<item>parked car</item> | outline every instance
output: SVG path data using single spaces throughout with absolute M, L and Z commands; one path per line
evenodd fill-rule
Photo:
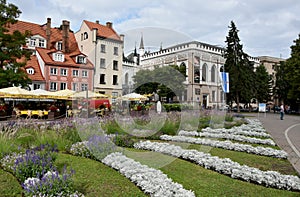
M 276 113 L 275 112 L 280 112 L 280 110 L 281 110 L 279 106 L 273 106 L 272 108 L 272 112 Z M 274 110 L 275 110 L 276 111 L 274 111 Z

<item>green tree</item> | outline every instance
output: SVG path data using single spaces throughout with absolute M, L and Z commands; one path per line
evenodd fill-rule
M 286 62 L 284 72 L 285 70 L 285 78 L 287 81 L 289 85 L 289 90 L 287 96 L 288 99 L 295 105 L 295 104 L 299 105 L 300 101 L 300 33 L 295 41 L 294 39 L 294 45 L 291 46 L 291 56 Z
M 264 102 L 266 103 L 269 100 L 270 96 L 270 77 L 264 65 L 261 65 L 257 67 L 255 73 L 255 97 L 258 101 L 259 103 Z
M 250 62 L 247 54 L 243 52 L 243 46 L 240 41 L 238 34 L 238 30 L 239 31 L 233 21 L 231 21 L 231 25 L 229 27 L 229 32 L 225 42 L 228 44 L 225 50 L 224 57 L 226 58 L 225 67 L 225 72 L 229 72 L 229 79 L 230 91 L 227 95 L 227 102 L 231 104 L 234 100 L 238 107 L 238 113 L 239 109 L 240 102 L 249 103 L 254 93 L 254 80 L 255 76 L 254 73 L 253 64 Z
M 6 3 L 6 0 L 0 0 L 0 61 L 0 88 L 8 87 L 13 85 L 18 86 L 26 87 L 30 80 L 25 72 L 24 67 L 26 64 L 26 60 L 30 57 L 30 53 L 27 51 L 21 49 L 25 44 L 25 39 L 28 33 L 23 34 L 18 31 L 15 31 L 11 33 L 8 30 L 9 25 L 13 24 L 17 22 L 16 18 L 18 18 L 21 12 L 15 5 Z
M 275 85 L 273 89 L 273 91 L 275 99 L 278 99 L 280 102 L 283 101 L 286 103 L 287 99 L 288 91 L 289 93 L 289 88 L 290 88 L 286 73 L 286 63 L 282 61 L 281 60 L 280 64 L 275 67 L 276 74 L 275 77 Z
M 156 67 L 152 70 L 139 70 L 133 78 L 135 83 L 135 89 L 136 93 L 147 94 L 159 91 L 158 92 L 159 96 L 164 97 L 171 98 L 171 99 L 175 96 L 180 96 L 183 91 L 185 87 L 183 83 L 185 80 L 185 75 L 181 74 L 186 71 L 181 67 L 181 68 L 176 65 L 169 65 L 171 66 Z

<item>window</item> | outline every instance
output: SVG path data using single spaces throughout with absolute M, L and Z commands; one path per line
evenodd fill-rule
M 118 92 L 112 92 L 112 103 L 116 103 L 117 100 L 116 99 L 118 96 Z
M 84 56 L 77 56 L 77 63 L 81 64 L 85 64 L 86 62 L 86 60 Z
M 66 83 L 62 82 L 61 84 L 60 82 L 60 90 L 65 90 L 66 88 Z
M 216 73 L 216 71 L 215 73 L 216 69 L 215 65 L 213 65 L 211 71 L 211 80 L 212 82 L 216 82 L 215 78 L 217 77 L 215 77 Z
M 30 46 L 35 47 L 36 45 L 36 39 L 32 38 L 30 40 Z
M 113 75 L 113 85 L 118 85 L 118 76 L 117 75 Z
M 39 47 L 41 47 L 45 48 L 45 40 L 43 39 L 39 39 Z
M 88 71 L 84 70 L 82 72 L 82 77 L 88 77 Z
M 31 75 L 35 74 L 34 73 L 34 69 L 33 68 L 30 68 L 26 69 L 27 73 Z
M 53 55 L 53 59 L 54 61 L 58 61 L 63 62 L 64 60 L 64 54 L 60 53 L 54 53 Z
M 198 67 L 194 67 L 194 83 L 200 83 L 200 72 Z
M 73 70 L 72 73 L 74 77 L 80 76 L 79 75 L 79 71 L 77 70 Z
M 62 42 L 57 42 L 57 50 L 62 50 Z
M 100 84 L 106 84 L 105 79 L 105 74 L 100 74 Z
M 118 47 L 114 47 L 114 53 L 112 54 L 117 55 L 118 55 Z
M 114 60 L 113 63 L 113 70 L 118 70 L 118 61 Z
M 67 76 L 67 69 L 61 68 L 61 70 L 60 75 L 63 76 Z
M 50 75 L 57 75 L 57 68 L 50 68 Z
M 205 63 L 202 67 L 202 81 L 206 81 L 207 79 L 207 74 L 206 76 L 207 70 L 207 66 Z
M 105 53 L 106 51 L 106 45 L 102 44 L 101 43 L 100 49 L 101 53 Z
M 86 32 L 84 32 L 83 36 L 84 40 L 88 39 L 88 33 Z
M 81 90 L 83 91 L 88 90 L 88 84 L 81 84 Z
M 212 91 L 212 102 L 215 102 L 216 100 L 216 91 Z
M 126 73 L 125 76 L 125 85 L 128 85 L 129 80 L 128 79 L 128 73 Z
M 78 84 L 77 83 L 73 83 L 72 86 L 72 90 L 74 91 L 78 91 Z
M 34 91 L 36 89 L 41 89 L 41 84 L 35 84 L 34 82 L 33 87 Z
M 201 88 L 195 88 L 195 95 L 200 95 L 200 91 L 201 93 L 200 89 Z
M 53 91 L 57 90 L 57 83 L 55 82 L 50 82 L 50 90 Z
M 104 58 L 101 58 L 100 61 L 100 68 L 106 68 L 106 62 Z

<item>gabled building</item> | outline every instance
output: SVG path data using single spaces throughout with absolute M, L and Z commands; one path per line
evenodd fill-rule
M 122 94 L 122 65 L 123 47 L 123 43 L 124 35 L 118 35 L 116 31 L 113 29 L 113 25 L 111 22 L 107 22 L 105 26 L 98 22 L 100 21 L 92 22 L 84 20 L 78 32 L 74 33 L 81 52 L 87 55 L 91 61 L 95 66 L 93 81 L 93 87 L 95 92 L 112 95 L 113 99 L 112 100 Z
M 9 34 L 17 30 L 24 34 L 27 30 L 31 35 L 26 39 L 26 44 L 23 48 L 23 50 L 29 50 L 33 52 L 31 58 L 26 64 L 25 69 L 29 77 L 33 81 L 30 85 L 30 89 L 38 89 L 38 88 L 52 91 L 61 90 L 68 88 L 76 91 L 87 90 L 92 90 L 92 80 L 89 79 L 94 75 L 94 65 L 88 60 L 86 55 L 80 52 L 74 34 L 70 29 L 70 25 L 69 21 L 64 20 L 61 26 L 53 28 L 51 26 L 51 20 L 49 17 L 46 24 L 40 25 L 28 22 L 20 21 L 9 26 Z

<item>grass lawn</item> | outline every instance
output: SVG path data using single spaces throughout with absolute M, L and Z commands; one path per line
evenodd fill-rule
M 22 195 L 22 190 L 21 186 L 15 177 L 11 174 L 5 171 L 1 168 L 0 169 L 0 196 L 3 197 L 17 197 L 15 196 L 21 197 Z
M 66 154 L 58 154 L 55 164 L 61 168 L 65 165 L 72 168 L 75 172 L 73 179 L 75 188 L 82 193 L 87 197 L 100 197 L 112 197 L 112 196 L 116 197 L 118 196 L 123 197 L 142 196 L 146 196 L 139 188 L 132 183 L 125 177 L 118 172 L 109 167 L 106 166 L 100 162 L 89 159 L 74 156 Z
M 194 191 L 197 196 L 270 196 L 274 197 L 291 196 L 300 196 L 299 192 L 294 192 L 269 188 L 262 186 L 243 181 L 237 180 L 210 170 L 208 170 L 191 162 L 180 159 L 175 159 L 172 157 L 160 154 L 160 153 L 155 154 L 151 159 L 149 157 L 149 151 L 142 151 L 134 152 L 134 149 L 130 149 L 130 151 L 126 153 L 127 156 L 132 158 L 144 164 L 149 165 L 149 160 L 152 160 L 151 166 L 158 168 L 168 175 L 168 177 L 172 178 L 174 182 L 177 182 L 183 185 L 185 189 L 190 189 Z M 161 165 L 163 159 L 166 165 Z

